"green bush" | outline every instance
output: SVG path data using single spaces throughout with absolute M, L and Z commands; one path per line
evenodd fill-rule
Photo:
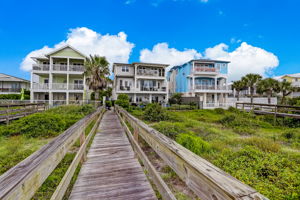
M 0 94 L 0 99 L 7 100 L 20 100 L 21 98 L 21 94 Z M 24 98 L 25 100 L 29 100 L 30 99 L 30 95 L 26 94 L 24 94 Z
M 222 108 L 215 108 L 214 111 L 218 114 L 225 114 L 225 110 Z
M 206 142 L 200 138 L 200 137 L 189 134 L 179 134 L 176 139 L 176 142 L 182 145 L 183 146 L 196 154 L 200 155 L 204 153 L 208 153 L 212 151 L 212 149 L 211 145 L 207 142 Z
M 237 151 L 225 149 L 220 153 L 219 151 L 212 162 L 212 163 L 221 168 L 244 183 L 254 188 L 270 199 L 283 200 L 289 199 L 290 200 L 295 200 L 300 198 L 299 187 L 300 183 L 299 174 L 300 167 L 299 163 L 300 161 L 298 156 L 288 157 L 282 154 L 270 152 L 264 152 L 253 146 L 247 146 Z
M 112 106 L 112 102 L 111 101 L 107 101 L 105 102 L 107 107 L 111 107 Z
M 229 112 L 237 113 L 241 111 L 240 110 L 234 107 L 230 106 L 228 109 Z
M 244 140 L 244 143 L 248 145 L 255 146 L 263 151 L 268 152 L 279 152 L 280 150 L 280 145 L 277 143 L 271 140 L 266 138 L 256 137 L 252 137 Z
M 36 113 L 11 122 L 8 126 L 0 126 L 0 135 L 7 136 L 20 135 L 24 135 L 28 137 L 52 137 L 56 136 L 66 129 L 72 125 L 77 121 L 86 115 L 92 112 L 94 109 L 91 105 L 87 105 L 81 106 L 69 105 L 71 106 L 62 106 L 55 108 L 49 110 L 41 113 Z
M 154 128 L 163 134 L 171 138 L 172 139 L 176 139 L 176 136 L 179 134 L 186 132 L 186 129 L 179 123 L 170 122 L 164 121 L 162 121 L 158 123 L 154 125 L 153 124 L 153 129 Z
M 149 121 L 154 122 L 165 120 L 169 119 L 168 118 L 166 111 L 162 108 L 162 106 L 156 103 L 152 103 L 154 104 L 148 104 L 145 109 L 143 116 L 144 119 Z
M 129 102 L 129 98 L 127 94 L 120 94 L 115 102 L 115 104 L 116 104 L 126 109 L 129 108 L 130 104 Z

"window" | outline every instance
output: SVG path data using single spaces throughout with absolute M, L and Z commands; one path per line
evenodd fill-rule
M 47 84 L 49 83 L 49 79 L 44 79 L 44 83 Z
M 122 72 L 129 72 L 129 67 L 127 66 L 122 66 Z
M 83 84 L 83 80 L 74 80 L 74 84 L 77 85 L 82 85 Z

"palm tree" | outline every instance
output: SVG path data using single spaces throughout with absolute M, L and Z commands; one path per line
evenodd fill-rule
M 236 81 L 234 81 L 232 87 L 232 88 L 236 90 L 237 94 L 237 101 L 239 101 L 239 94 L 240 92 L 245 86 L 244 82 L 240 80 Z
M 108 77 L 110 75 L 109 64 L 105 57 L 97 56 L 99 55 L 93 55 L 95 56 L 90 55 L 90 57 L 86 59 L 84 64 L 85 66 L 85 70 L 84 74 L 86 78 L 86 82 L 88 85 L 89 89 L 93 90 L 95 94 L 95 100 L 99 100 L 99 90 L 102 90 L 107 87 Z
M 257 92 L 261 94 L 266 93 L 268 97 L 268 104 L 271 104 L 271 98 L 274 92 L 279 92 L 279 82 L 276 80 L 271 78 L 267 78 L 262 80 L 257 84 Z
M 296 91 L 295 87 L 293 87 L 291 83 L 286 81 L 282 81 L 284 82 L 280 82 L 279 87 L 279 89 L 282 94 L 281 104 L 284 104 L 285 102 L 286 97 L 293 92 Z
M 244 81 L 245 86 L 249 87 L 250 89 L 251 105 L 253 102 L 254 89 L 257 84 L 262 78 L 262 76 L 258 74 L 250 74 L 252 73 L 248 74 L 243 77 L 242 78 L 243 83 Z

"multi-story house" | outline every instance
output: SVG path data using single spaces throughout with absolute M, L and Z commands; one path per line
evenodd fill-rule
M 281 76 L 281 81 L 286 81 L 291 83 L 292 85 L 293 86 L 297 88 L 299 88 L 299 91 L 300 91 L 300 73 L 295 73 L 297 74 L 290 74 Z M 289 96 L 294 97 L 298 97 L 300 96 L 300 92 L 295 92 L 294 92 Z
M 43 56 L 37 57 L 32 58 L 35 62 L 32 69 L 31 76 L 31 101 L 49 101 L 49 104 L 66 104 L 74 102 L 79 102 L 87 97 L 87 88 L 85 83 L 84 70 L 84 63 L 86 56 L 82 53 L 72 47 L 68 45 L 61 48 L 55 50 Z
M 25 89 L 29 89 L 30 87 L 30 81 L 20 78 L 5 74 L 1 73 L 0 74 L 0 94 L 18 94 L 20 93 L 22 88 Z
M 174 66 L 168 73 L 169 91 L 171 95 L 174 93 L 182 93 L 184 97 L 199 97 L 199 101 L 203 102 L 203 108 L 217 107 L 221 107 L 226 106 L 226 100 L 230 92 L 227 85 L 228 65 L 228 61 L 213 60 L 205 59 L 198 59 L 196 60 L 192 60 L 182 65 L 178 66 Z
M 166 77 L 166 67 L 169 66 L 164 64 L 144 63 L 134 63 L 130 64 L 118 63 L 114 63 L 113 66 L 114 80 L 113 95 L 113 99 L 117 99 L 118 94 L 127 94 L 129 97 L 131 102 L 135 103 L 152 102 L 166 103 L 168 98 L 168 93 Z

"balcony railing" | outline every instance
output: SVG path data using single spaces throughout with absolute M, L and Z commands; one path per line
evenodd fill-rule
M 5 92 L 9 93 L 14 92 L 21 92 L 21 88 L 0 88 L 0 92 Z
M 157 70 L 152 70 L 142 69 L 138 69 L 137 71 L 137 75 L 144 76 L 153 76 L 160 77 L 164 77 L 161 73 L 161 76 L 159 75 L 159 71 Z
M 194 72 L 209 72 L 218 73 L 219 71 L 219 69 L 212 67 L 194 67 Z
M 298 82 L 292 82 L 292 86 L 296 87 L 300 87 L 300 81 L 296 81 Z
M 130 91 L 133 89 L 129 86 L 120 86 L 119 89 L 121 91 Z
M 53 67 L 53 71 L 67 71 L 67 65 L 54 64 Z
M 141 86 L 140 91 L 152 91 L 157 92 L 155 91 L 160 92 L 166 92 L 166 87 L 156 88 L 158 87 L 142 87 Z
M 49 84 L 45 84 L 33 83 L 32 87 L 33 85 L 33 89 L 45 90 L 49 89 Z
M 226 90 L 228 89 L 227 86 L 225 86 L 217 85 L 215 88 L 215 85 L 195 85 L 195 89 L 198 90 Z
M 50 67 L 50 65 L 48 64 L 37 64 L 33 65 L 33 70 L 40 71 L 49 71 Z M 67 65 L 54 64 L 53 66 L 52 64 L 52 70 L 55 71 L 68 71 L 68 69 Z M 84 66 L 78 65 L 69 65 L 69 71 L 73 71 L 82 72 L 85 70 Z
M 83 72 L 85 69 L 85 67 L 80 65 L 70 65 L 69 67 L 69 71 L 74 71 Z
M 38 65 L 33 65 L 33 70 L 40 71 L 49 71 L 50 65 L 48 64 L 40 64 Z
M 52 89 L 57 90 L 67 90 L 67 84 L 65 83 L 53 83 L 52 85 Z
M 69 90 L 83 90 L 84 89 L 84 85 L 82 84 L 69 84 Z

